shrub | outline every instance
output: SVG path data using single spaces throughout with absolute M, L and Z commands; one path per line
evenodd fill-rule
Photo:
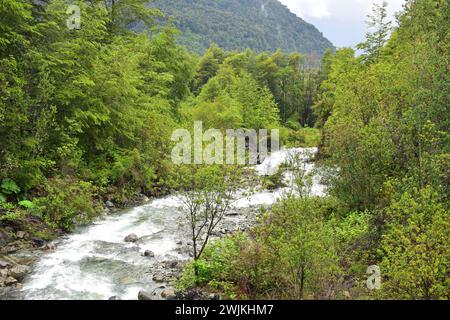
M 35 201 L 38 213 L 40 214 L 46 223 L 55 228 L 60 228 L 66 231 L 73 229 L 78 224 L 83 224 L 89 222 L 99 214 L 101 208 L 94 206 L 94 196 L 95 190 L 91 183 L 72 179 L 66 179 L 56 178 L 48 181 L 45 187 L 46 196 L 36 199 Z
M 385 232 L 382 238 L 382 255 L 381 270 L 384 277 L 382 295 L 390 298 L 407 299 L 450 299 L 450 282 L 448 276 L 448 269 L 450 258 L 450 249 L 449 234 L 450 226 L 448 205 L 439 202 L 439 195 L 430 186 L 420 190 L 407 191 L 397 197 L 387 209 L 387 217 L 388 221 Z
M 206 248 L 201 258 L 196 261 L 189 262 L 185 267 L 181 278 L 177 281 L 176 286 L 178 289 L 185 290 L 192 288 L 198 285 L 203 286 L 208 286 L 216 291 L 220 291 L 226 296 L 233 299 L 236 298 L 236 285 L 233 279 L 238 279 L 239 261 L 240 253 L 241 249 L 247 241 L 247 237 L 241 233 L 237 234 L 211 242 Z M 197 268 L 198 277 L 195 276 L 195 268 Z
M 340 272 L 337 253 L 338 246 L 331 221 L 324 218 L 329 209 L 330 204 L 327 199 L 314 198 L 306 199 L 298 199 L 290 198 L 275 205 L 271 213 L 266 214 L 262 221 L 261 225 L 254 229 L 249 237 L 243 234 L 238 234 L 228 238 L 219 240 L 208 246 L 204 254 L 200 259 L 202 272 L 199 273 L 198 285 L 207 285 L 214 288 L 218 288 L 231 297 L 258 299 L 262 298 L 285 299 L 300 299 L 312 297 L 321 298 L 330 298 L 330 290 L 338 279 Z M 179 282 L 185 286 L 194 286 L 196 281 L 191 263 Z
M 272 175 L 266 176 L 263 177 L 262 183 L 264 188 L 270 190 L 274 190 L 282 187 L 286 185 L 284 183 L 283 180 L 283 172 L 284 171 L 280 170 L 278 172 Z

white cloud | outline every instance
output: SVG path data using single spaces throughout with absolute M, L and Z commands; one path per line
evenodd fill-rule
M 281 2 L 288 6 L 293 12 L 304 18 L 309 17 L 318 18 L 322 18 L 327 17 L 331 15 L 328 4 L 326 0 L 281 0 Z
M 338 46 L 352 46 L 363 39 L 366 30 L 365 23 L 367 16 L 371 11 L 373 2 L 379 2 L 383 0 L 279 0 L 284 4 L 290 8 L 290 10 L 307 21 L 317 26 L 334 43 Z M 388 0 L 389 10 L 390 17 L 394 20 L 394 13 L 400 10 L 405 0 Z
M 309 17 L 314 18 L 324 18 L 331 17 L 351 19 L 359 19 L 361 14 L 364 18 L 367 13 L 369 13 L 373 3 L 382 0 L 279 0 L 284 4 L 288 6 L 293 12 L 306 19 Z M 391 14 L 400 9 L 405 0 L 389 0 L 388 2 Z

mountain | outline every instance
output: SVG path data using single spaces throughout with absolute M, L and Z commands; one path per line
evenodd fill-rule
M 230 50 L 250 48 L 259 51 L 274 51 L 279 48 L 287 52 L 298 52 L 308 54 L 321 54 L 328 48 L 333 48 L 332 44 L 317 28 L 301 19 L 293 13 L 284 5 L 276 0 L 154 0 L 151 4 L 166 14 L 167 19 L 171 18 L 183 33 L 180 37 L 179 42 L 197 52 L 202 52 L 214 42 L 224 49 Z

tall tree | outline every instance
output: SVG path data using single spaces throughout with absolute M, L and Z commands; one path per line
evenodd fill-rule
M 392 29 L 392 22 L 388 20 L 388 14 L 387 10 L 388 6 L 388 1 L 383 0 L 381 4 L 374 3 L 372 11 L 372 15 L 368 15 L 367 23 L 369 30 L 366 34 L 366 41 L 357 45 L 357 48 L 365 52 L 363 56 L 365 61 L 372 62 L 380 58 L 382 48 L 384 47 L 388 40 L 390 33 Z

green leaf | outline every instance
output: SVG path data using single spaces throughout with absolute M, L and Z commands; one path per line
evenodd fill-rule
M 2 191 L 4 194 L 9 195 L 13 193 L 17 194 L 21 191 L 20 187 L 12 180 L 7 178 L 5 180 L 4 178 L 1 186 L 2 190 Z
M 33 209 L 35 207 L 34 203 L 28 200 L 24 200 L 22 201 L 18 202 L 19 206 L 29 209 Z

